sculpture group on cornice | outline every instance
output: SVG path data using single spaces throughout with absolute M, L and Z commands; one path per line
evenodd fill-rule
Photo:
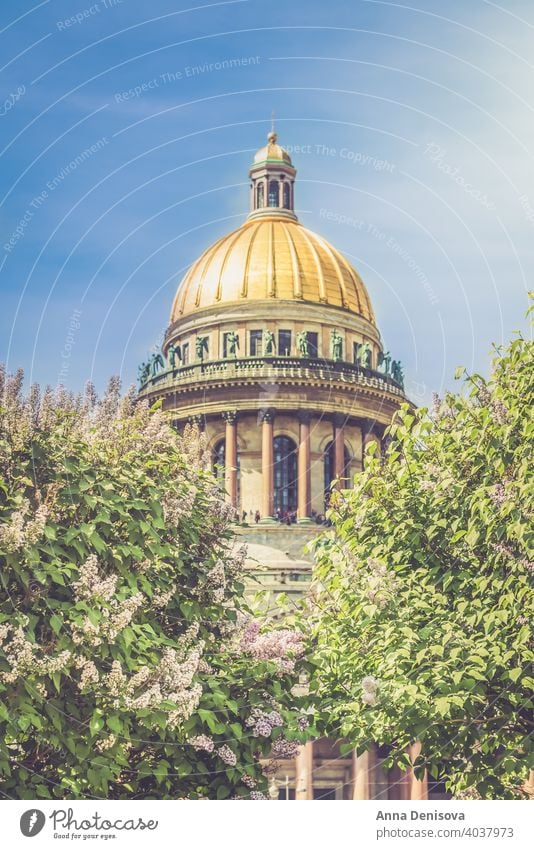
M 388 376 L 391 376 L 400 386 L 404 388 L 404 375 L 401 362 L 396 360 L 393 360 L 388 350 L 387 352 L 379 352 L 378 357 L 378 370 Z
M 372 349 L 368 342 L 362 344 L 356 343 L 356 360 L 357 364 L 363 368 L 372 369 Z
M 167 363 L 160 351 L 153 352 L 147 362 L 143 362 L 138 369 L 138 377 L 141 387 L 151 378 L 155 378 L 161 370 L 175 370 L 184 358 L 180 344 L 170 344 L 167 350 Z M 379 351 L 377 362 L 377 371 L 391 378 L 404 389 L 404 375 L 401 362 L 392 358 L 389 351 Z M 372 369 L 372 349 L 369 342 L 355 344 L 355 363 L 363 369 Z M 343 362 L 343 338 L 337 329 L 332 329 L 330 337 L 330 358 L 335 362 Z M 296 334 L 297 355 L 301 358 L 310 358 L 310 331 L 303 330 Z M 237 357 L 240 345 L 239 334 L 235 331 L 230 331 L 225 334 L 226 357 Z M 209 351 L 209 336 L 197 336 L 195 342 L 195 352 L 197 360 L 202 364 Z M 264 356 L 276 356 L 275 333 L 271 330 L 263 330 L 263 346 Z
M 138 368 L 138 378 L 141 385 L 147 382 L 151 377 L 155 377 L 158 373 L 160 368 L 165 369 L 165 361 L 161 352 L 155 352 L 150 355 L 148 362 L 142 362 Z

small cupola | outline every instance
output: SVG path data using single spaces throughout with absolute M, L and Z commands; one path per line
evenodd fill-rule
M 296 216 L 294 212 L 294 186 L 296 171 L 292 164 L 290 155 L 277 141 L 277 135 L 273 128 L 267 137 L 267 144 L 256 152 L 249 174 L 251 181 L 251 188 L 250 218 L 262 217 L 274 214 L 296 220 Z

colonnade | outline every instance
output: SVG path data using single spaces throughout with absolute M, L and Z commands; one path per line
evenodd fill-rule
M 299 423 L 299 436 L 297 450 L 297 520 L 302 523 L 309 521 L 311 514 L 311 413 L 300 410 L 297 415 Z M 262 483 L 261 514 L 265 522 L 274 516 L 274 426 L 276 411 L 270 408 L 260 411 L 261 429 L 261 461 Z M 222 414 L 225 421 L 225 486 L 228 502 L 237 508 L 237 486 L 238 414 L 234 411 L 229 411 Z M 335 414 L 333 418 L 334 466 L 333 472 L 336 479 L 342 479 L 345 472 L 345 434 L 346 416 Z

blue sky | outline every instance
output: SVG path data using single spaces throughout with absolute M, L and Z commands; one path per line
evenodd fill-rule
M 2 3 L 0 127 L 1 174 L 0 199 L 0 356 L 11 370 L 22 364 L 30 379 L 78 390 L 89 377 L 101 388 L 110 374 L 119 372 L 127 385 L 136 379 L 137 366 L 165 330 L 176 286 L 189 264 L 214 240 L 240 223 L 248 211 L 247 172 L 253 152 L 263 144 L 274 109 L 280 142 L 291 150 L 298 172 L 297 211 L 303 224 L 322 233 L 350 258 L 368 285 L 386 347 L 404 363 L 409 394 L 418 402 L 451 386 L 456 365 L 486 373 L 492 342 L 505 342 L 515 329 L 525 328 L 526 290 L 532 287 L 534 228 L 532 57 L 534 9 L 528 0 L 449 2 L 413 0 L 413 4 L 368 1 L 242 0 L 215 3 L 126 0 L 18 2 Z

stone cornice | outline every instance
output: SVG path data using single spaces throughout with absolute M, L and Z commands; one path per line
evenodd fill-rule
M 254 397 L 234 398 L 232 404 L 239 416 L 249 414 L 259 416 L 261 411 L 276 406 L 276 415 L 297 415 L 301 411 L 309 413 L 312 419 L 328 417 L 331 421 L 334 414 L 339 413 L 347 420 L 358 420 L 358 425 L 368 433 L 370 420 L 375 425 L 388 426 L 398 407 L 398 403 L 370 396 L 359 395 L 350 399 L 333 394 L 328 398 L 291 398 L 278 396 L 268 397 Z M 175 399 L 169 396 L 163 399 L 163 410 L 174 420 L 188 420 L 191 416 L 198 415 L 205 417 L 211 417 L 220 420 L 228 405 L 227 398 L 222 393 L 219 398 L 212 397 L 206 402 L 205 395 L 198 395 L 183 400 L 183 404 L 177 404 Z
M 290 386 L 307 386 L 335 388 L 342 390 L 366 389 L 397 398 L 399 403 L 406 400 L 404 393 L 398 384 L 379 372 L 361 368 L 349 363 L 310 358 L 265 356 L 259 357 L 231 358 L 215 361 L 210 361 L 163 372 L 148 380 L 140 391 L 140 396 L 178 394 L 191 391 L 244 386 L 264 386 L 268 384 Z

